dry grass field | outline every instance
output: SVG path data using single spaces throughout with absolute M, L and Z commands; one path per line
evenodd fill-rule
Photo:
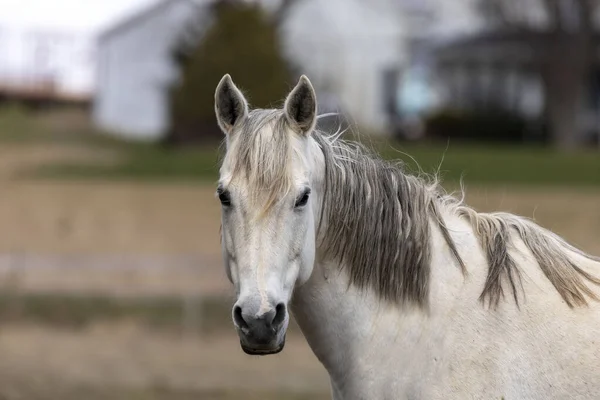
M 0 250 L 0 271 L 13 277 L 11 283 L 18 283 L 22 289 L 51 290 L 107 291 L 123 294 L 145 292 L 156 293 L 220 293 L 228 287 L 220 265 L 219 210 L 212 186 L 159 185 L 155 184 L 34 182 L 13 181 L 1 183 L 0 212 Z M 573 243 L 590 252 L 600 254 L 600 190 L 547 188 L 543 189 L 474 187 L 468 189 L 467 202 L 482 211 L 504 210 L 535 218 L 541 224 L 564 236 Z M 11 266 L 45 266 L 31 271 L 19 267 L 20 275 Z M 61 275 L 54 274 L 55 267 L 64 270 Z
M 84 146 L 0 144 L 0 288 L 2 292 L 23 295 L 48 295 L 128 297 L 172 296 L 222 297 L 226 305 L 230 290 L 220 262 L 219 225 L 219 208 L 211 184 L 145 183 L 124 181 L 27 179 L 18 177 L 19 171 L 67 160 L 75 162 L 114 163 L 120 156 L 118 152 L 94 149 Z M 246 356 L 241 351 L 231 327 L 207 333 L 155 329 L 125 317 L 115 321 L 101 320 L 74 328 L 21 320 L 5 322 L 0 329 L 0 399 L 118 399 L 160 400 L 165 399 L 326 399 L 328 391 L 326 374 L 296 330 L 291 333 L 285 351 L 278 356 L 263 358 Z M 587 188 L 467 185 L 467 202 L 481 211 L 504 210 L 531 217 L 587 251 L 600 255 L 600 189 Z M 224 310 L 222 318 L 227 321 L 229 317 Z
M 207 399 L 228 393 L 231 399 L 261 394 L 265 396 L 256 398 L 280 399 L 283 393 L 310 396 L 328 393 L 326 375 L 300 337 L 291 338 L 285 351 L 280 356 L 260 358 L 243 355 L 233 335 L 227 334 L 209 337 L 159 335 L 132 325 L 111 325 L 97 325 L 80 332 L 25 326 L 7 327 L 0 332 L 0 398 L 21 398 L 17 394 L 33 390 L 41 398 L 51 400 L 51 396 L 41 397 L 44 393 L 71 392 L 84 388 L 89 393 L 110 389 L 123 393 L 138 393 L 139 397 L 122 398 L 153 398 L 170 399 L 186 393 L 194 393 L 197 399 Z M 8 381 L 17 396 L 10 397 L 4 384 Z M 77 399 L 71 393 L 67 399 Z
M 45 296 L 66 295 L 70 296 L 147 297 L 221 296 L 228 301 L 229 287 L 220 264 L 219 230 L 219 211 L 213 195 L 214 189 L 207 186 L 36 181 L 14 178 L 19 170 L 62 160 L 109 162 L 116 154 L 102 154 L 85 148 L 9 145 L 4 144 L 0 150 L 0 286 L 2 292 Z M 328 387 L 325 373 L 298 332 L 290 334 L 285 352 L 276 357 L 258 358 L 244 355 L 230 326 L 215 333 L 187 332 L 157 330 L 126 318 L 115 321 L 99 321 L 76 329 L 17 320 L 5 323 L 0 330 L 0 399 L 86 399 L 257 399 L 327 399 Z

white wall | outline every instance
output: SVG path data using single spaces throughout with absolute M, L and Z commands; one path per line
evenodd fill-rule
M 124 29 L 100 42 L 98 48 L 98 62 L 97 89 L 94 108 L 94 120 L 100 128 L 133 139 L 153 140 L 161 137 L 168 127 L 168 89 L 179 74 L 169 56 L 183 24 L 193 16 L 196 9 L 193 3 L 185 0 L 173 1 L 161 11 L 139 21 L 128 29 Z
M 359 0 L 304 0 L 301 4 L 297 5 L 283 27 L 283 43 L 286 55 L 296 62 L 315 84 L 317 92 L 322 87 L 332 87 L 352 121 L 370 129 L 383 130 L 387 123 L 383 106 L 382 73 L 387 68 L 401 64 L 403 60 L 402 26 L 399 22 L 397 14 L 383 12 L 379 9 L 372 8 L 367 2 Z
M 384 104 L 383 71 L 392 68 L 407 68 L 410 61 L 408 41 L 415 36 L 434 33 L 445 35 L 458 31 L 473 29 L 475 20 L 470 7 L 475 0 L 430 0 L 437 17 L 435 26 L 425 28 L 418 34 L 409 20 L 410 16 L 393 0 L 304 0 L 293 7 L 282 29 L 282 43 L 286 56 L 301 67 L 301 72 L 307 74 L 315 85 L 317 92 L 334 92 L 341 104 L 341 111 L 346 112 L 353 122 L 373 131 L 384 131 L 388 122 Z M 100 44 L 98 52 L 99 66 L 94 117 L 99 127 L 135 138 L 156 139 L 168 128 L 167 101 L 167 89 L 178 73 L 168 59 L 168 52 L 172 47 L 178 29 L 190 14 L 191 0 L 170 0 L 172 5 L 163 12 L 138 23 L 128 31 L 122 31 Z
M 482 21 L 474 7 L 476 0 L 305 0 L 295 8 L 285 26 L 284 45 L 289 56 L 302 66 L 303 70 L 320 83 L 333 84 L 345 110 L 355 122 L 375 131 L 385 129 L 387 122 L 383 103 L 382 70 L 392 67 L 399 67 L 401 73 L 407 71 L 411 64 L 410 41 L 415 38 L 434 37 L 448 38 L 476 31 L 482 27 Z M 402 88 L 398 87 L 398 98 L 402 93 Z M 431 17 L 430 23 L 425 22 Z
M 484 27 L 484 21 L 478 13 L 476 9 L 476 3 L 482 0 L 430 0 L 434 3 L 435 17 L 435 22 L 431 28 L 430 33 L 439 37 L 451 37 L 464 34 L 469 34 L 474 33 Z

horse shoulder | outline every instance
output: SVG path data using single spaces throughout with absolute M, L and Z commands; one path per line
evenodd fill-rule
M 434 238 L 439 250 L 433 252 L 432 266 L 431 307 L 437 328 L 446 332 L 444 339 L 440 384 L 433 386 L 430 398 L 437 398 L 435 393 L 439 392 L 441 398 L 465 398 L 475 393 L 484 394 L 490 398 L 541 398 L 562 395 L 572 398 L 589 398 L 600 392 L 600 302 L 589 299 L 588 305 L 571 307 L 564 301 L 557 290 L 543 272 L 532 253 L 521 239 L 515 237 L 510 250 L 519 272 L 518 293 L 519 304 L 514 301 L 508 281 L 503 282 L 504 294 L 496 308 L 480 300 L 488 270 L 487 261 L 470 224 L 461 219 L 448 218 L 449 231 L 464 259 L 467 271 L 464 276 L 457 265 L 453 265 L 440 233 L 434 232 Z M 574 252 L 567 250 L 574 263 L 587 273 L 600 277 L 600 264 Z M 590 287 L 599 294 L 599 288 L 590 283 Z

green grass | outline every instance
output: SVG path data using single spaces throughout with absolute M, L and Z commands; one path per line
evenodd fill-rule
M 406 153 L 414 158 L 425 172 L 430 173 L 439 170 L 445 182 L 457 182 L 463 177 L 465 183 L 492 184 L 554 185 L 567 186 L 600 186 L 600 151 L 560 152 L 550 148 L 504 145 L 488 146 L 464 144 L 458 144 L 448 146 L 420 144 L 386 146 L 382 151 L 384 158 L 400 158 L 407 163 L 411 170 L 416 171 L 415 163 L 408 157 L 399 153 L 398 150 Z
M 0 144 L 21 144 L 25 145 L 32 144 L 58 143 L 63 144 L 88 144 L 92 145 L 113 142 L 117 142 L 100 135 L 94 135 L 93 131 L 85 121 L 85 114 L 78 111 L 68 110 L 57 113 L 46 113 L 34 114 L 16 103 L 0 106 Z
M 170 149 L 153 144 L 129 143 L 94 131 L 81 113 L 69 112 L 43 114 L 33 117 L 18 106 L 0 108 L 0 143 L 84 145 L 93 149 L 111 149 L 122 155 L 117 163 L 69 162 L 53 163 L 22 172 L 24 176 L 40 178 L 175 182 L 213 182 L 217 179 L 219 147 L 215 144 L 199 148 Z M 600 152 L 593 149 L 575 152 L 560 152 L 553 149 L 532 146 L 502 145 L 476 145 L 457 142 L 448 143 L 384 143 L 380 140 L 369 146 L 377 149 L 386 159 L 399 159 L 406 162 L 410 171 L 418 171 L 413 158 L 424 172 L 431 173 L 437 171 L 438 167 L 445 182 L 456 183 L 463 175 L 466 183 L 580 186 L 600 186 Z M 363 135 L 363 142 L 369 142 L 367 136 Z
M 53 110 L 34 113 L 16 104 L 0 105 L 0 146 L 5 144 L 16 145 L 44 145 L 48 144 L 64 146 L 76 145 L 89 147 L 95 149 L 102 149 L 121 150 L 127 152 L 132 151 L 136 152 L 152 146 L 138 142 L 131 142 L 118 138 L 114 135 L 99 131 L 91 125 L 89 113 L 84 110 L 72 109 Z
M 466 183 L 489 184 L 513 184 L 579 186 L 600 186 L 600 153 L 592 151 L 572 153 L 563 153 L 550 149 L 530 147 L 502 146 L 489 147 L 461 144 L 447 146 L 438 144 L 416 144 L 395 143 L 391 145 L 377 147 L 384 158 L 391 159 L 399 159 L 405 162 L 410 170 L 414 172 L 418 170 L 413 158 L 424 172 L 431 173 L 439 170 L 445 182 L 458 182 L 463 175 Z M 184 182 L 213 182 L 217 179 L 218 169 L 218 151 L 216 146 L 175 150 L 145 145 L 132 145 L 125 150 L 124 160 L 113 165 L 65 164 L 48 165 L 33 171 L 34 176 L 48 178 L 71 179 L 94 179 Z
M 123 160 L 112 165 L 102 165 L 74 163 L 66 163 L 45 165 L 30 171 L 25 171 L 25 175 L 40 178 L 63 179 L 77 179 L 155 181 L 170 182 L 192 182 L 196 181 L 203 182 L 216 180 L 218 169 L 218 151 L 216 147 L 210 147 L 190 149 L 169 149 L 157 146 L 145 145 L 131 145 L 120 149 L 124 155 Z

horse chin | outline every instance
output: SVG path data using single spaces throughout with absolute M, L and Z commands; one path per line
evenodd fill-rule
M 240 342 L 241 347 L 244 352 L 249 355 L 260 356 L 274 355 L 280 353 L 284 349 L 285 345 L 285 338 L 280 344 L 274 347 L 250 347 Z

